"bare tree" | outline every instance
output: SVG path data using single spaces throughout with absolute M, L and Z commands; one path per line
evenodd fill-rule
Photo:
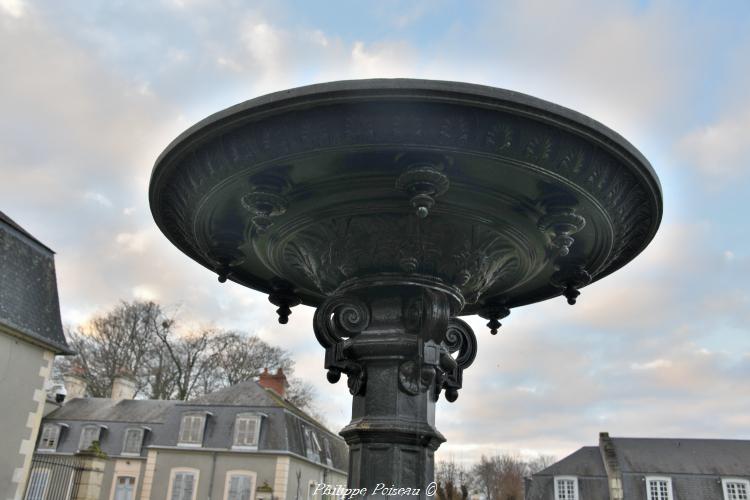
M 283 368 L 288 375 L 293 374 L 294 362 L 288 352 L 278 347 L 272 346 L 257 337 L 239 332 L 207 328 L 199 329 L 187 335 L 177 335 L 178 323 L 167 316 L 159 305 L 153 302 L 121 302 L 111 310 L 95 317 L 85 325 L 67 332 L 72 347 L 79 353 L 73 358 L 58 357 L 53 376 L 58 384 L 74 362 L 79 365 L 88 384 L 90 395 L 94 397 L 108 397 L 113 380 L 117 374 L 125 370 L 135 377 L 138 394 L 154 399 L 188 399 L 257 377 L 264 368 L 274 369 Z M 291 378 L 287 398 L 299 407 L 311 411 L 314 392 L 311 385 L 301 380 Z
M 471 478 L 463 466 L 457 463 L 451 455 L 450 460 L 438 462 L 436 469 L 436 480 L 437 486 L 436 495 L 439 500 L 463 500 L 468 498 Z
M 136 388 L 138 392 L 147 391 L 150 360 L 154 343 L 156 339 L 154 325 L 158 325 L 164 318 L 161 308 L 153 302 L 122 302 L 109 312 L 96 316 L 88 323 L 80 328 L 68 331 L 68 337 L 73 348 L 78 354 L 75 358 L 58 358 L 56 374 L 67 371 L 74 362 L 80 365 L 87 382 L 90 394 L 95 397 L 103 397 L 108 396 L 114 377 L 122 371 L 126 371 L 135 376 L 137 384 Z
M 218 340 L 223 346 L 216 360 L 219 369 L 223 378 L 228 385 L 233 385 L 243 381 L 252 379 L 260 375 L 265 368 L 274 371 L 281 367 L 287 374 L 292 372 L 294 363 L 287 352 L 277 346 L 272 346 L 255 336 L 247 336 L 237 331 L 224 332 Z
M 548 467 L 553 464 L 557 461 L 556 457 L 552 455 L 539 454 L 534 458 L 527 461 L 526 466 L 525 476 L 530 476 Z

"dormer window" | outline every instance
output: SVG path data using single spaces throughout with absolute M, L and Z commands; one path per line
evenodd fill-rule
M 556 476 L 554 479 L 554 488 L 555 500 L 578 500 L 578 484 L 576 476 Z
M 324 448 L 326 463 L 329 467 L 333 465 L 332 461 L 332 457 L 330 441 L 327 437 L 324 437 L 323 440 Z
M 95 441 L 100 441 L 100 436 L 101 430 L 103 426 L 99 425 L 92 424 L 86 425 L 82 428 L 79 444 L 79 451 L 89 450 Z
M 750 500 L 750 481 L 745 479 L 733 478 L 723 478 L 722 483 L 725 500 Z
M 668 477 L 646 476 L 647 500 L 673 500 L 671 478 Z
M 241 413 L 236 416 L 234 428 L 234 435 L 233 448 L 244 449 L 257 449 L 261 420 L 261 416 L 253 413 Z
M 137 428 L 128 428 L 125 432 L 122 455 L 140 455 L 143 441 L 144 432 L 144 428 L 141 427 Z
M 58 445 L 61 428 L 58 424 L 45 424 L 41 433 L 38 448 L 39 451 L 55 451 Z
M 203 412 L 199 413 L 191 413 L 183 415 L 179 435 L 178 446 L 193 446 L 198 447 L 202 446 L 205 426 L 206 416 L 211 414 L 207 412 Z
M 302 427 L 306 453 L 307 458 L 316 462 L 320 462 L 320 456 L 321 446 L 317 436 L 313 429 L 306 426 Z

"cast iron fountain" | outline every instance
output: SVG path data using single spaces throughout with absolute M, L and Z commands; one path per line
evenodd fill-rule
M 434 426 L 435 404 L 443 390 L 447 401 L 456 401 L 463 373 L 476 357 L 476 336 L 460 315 L 480 314 L 494 335 L 510 309 L 562 295 L 573 305 L 583 287 L 621 268 L 647 246 L 659 226 L 662 210 L 661 189 L 656 175 L 642 155 L 618 134 L 576 112 L 522 94 L 464 83 L 396 79 L 335 82 L 288 90 L 251 100 L 210 116 L 178 137 L 157 160 L 150 183 L 150 204 L 155 221 L 171 242 L 194 260 L 226 279 L 268 294 L 284 324 L 297 304 L 315 307 L 314 333 L 324 349 L 328 381 L 335 383 L 345 373 L 353 400 L 351 423 L 340 432 L 350 446 L 349 487 L 373 489 L 377 483 L 422 489 L 433 480 L 433 453 L 445 439 Z

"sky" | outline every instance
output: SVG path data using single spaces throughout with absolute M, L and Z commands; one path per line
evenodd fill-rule
M 74 327 L 122 300 L 153 299 L 169 307 L 188 323 L 246 330 L 292 352 L 297 362 L 296 374 L 315 385 L 330 426 L 337 430 L 350 420 L 350 398 L 344 382 L 331 387 L 325 380 L 323 352 L 311 333 L 312 308 L 296 307 L 288 325 L 280 326 L 266 296 L 232 283 L 218 284 L 215 276 L 177 251 L 158 231 L 148 210 L 147 191 L 150 171 L 159 152 L 184 129 L 213 112 L 265 93 L 317 82 L 370 77 L 409 77 L 466 81 L 524 92 L 582 112 L 621 133 L 649 159 L 662 181 L 665 210 L 662 225 L 652 244 L 626 268 L 584 289 L 575 308 L 558 299 L 514 310 L 497 336 L 490 336 L 480 318 L 468 317 L 477 334 L 480 352 L 466 373 L 457 403 L 438 402 L 437 426 L 447 438 L 437 457 L 470 463 L 483 454 L 504 453 L 564 455 L 597 441 L 599 431 L 630 437 L 705 437 L 750 439 L 750 232 L 747 217 L 750 185 L 750 2 L 545 0 L 336 2 L 197 0 L 77 2 L 0 0 L 0 209 L 57 252 L 56 263 L 63 322 Z

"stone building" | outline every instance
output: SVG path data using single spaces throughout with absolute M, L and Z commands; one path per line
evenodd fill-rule
M 346 485 L 347 447 L 343 440 L 285 399 L 286 381 L 283 371 L 273 374 L 265 372 L 258 381 L 247 381 L 190 401 L 133 400 L 133 385 L 119 377 L 115 379 L 111 398 L 85 398 L 81 378 L 68 387 L 68 399 L 62 407 L 45 416 L 35 458 L 41 463 L 52 458 L 75 457 L 81 450 L 95 449 L 100 457 L 102 471 L 98 493 L 84 498 L 104 500 L 251 500 L 324 498 L 313 494 L 315 485 L 322 483 Z M 34 484 L 35 492 L 49 489 L 48 485 Z M 47 500 L 42 494 L 32 500 Z M 56 480 L 65 483 L 69 477 Z
M 748 500 L 750 496 L 750 440 L 699 439 L 615 438 L 601 432 L 598 446 L 586 446 L 532 476 L 526 483 L 526 500 Z
M 0 211 L 0 417 L 3 427 L 0 437 L 0 500 L 21 499 L 28 476 L 36 438 L 46 401 L 45 385 L 49 377 L 55 354 L 72 354 L 65 341 L 61 322 L 54 259 L 54 252 Z

